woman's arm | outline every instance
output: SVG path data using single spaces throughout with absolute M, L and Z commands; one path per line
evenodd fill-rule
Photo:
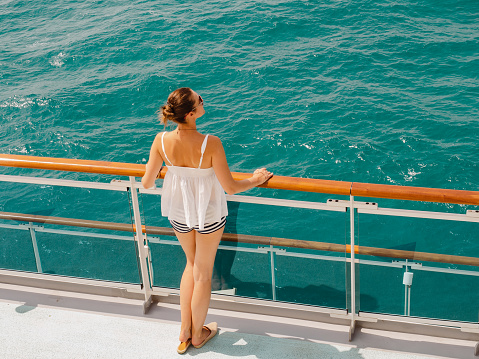
M 154 186 L 155 181 L 164 161 L 158 149 L 158 146 L 161 141 L 160 134 L 158 134 L 155 139 L 151 147 L 150 153 L 149 160 L 147 164 L 145 173 L 142 178 L 142 184 L 144 188 L 149 188 Z
M 235 180 L 232 176 L 227 163 L 225 152 L 220 139 L 215 136 L 209 136 L 212 138 L 207 143 L 213 147 L 212 164 L 216 175 L 221 185 L 226 192 L 231 195 L 240 192 L 245 191 L 254 187 L 262 184 L 272 177 L 272 173 L 263 168 L 255 170 L 253 176 L 244 180 Z

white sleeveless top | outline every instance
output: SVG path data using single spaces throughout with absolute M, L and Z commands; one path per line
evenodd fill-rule
M 201 148 L 201 156 L 198 168 L 174 166 L 167 156 L 164 146 L 163 138 L 166 132 L 164 132 L 161 137 L 162 149 L 166 159 L 171 165 L 166 164 L 168 169 L 163 182 L 163 187 L 161 201 L 161 208 L 162 216 L 166 216 L 169 220 L 173 220 L 185 224 L 190 228 L 198 226 L 199 230 L 203 230 L 206 223 L 207 224 L 218 222 L 228 214 L 225 193 L 215 174 L 213 167 L 202 169 L 200 168 L 207 143 L 208 135 L 206 135 Z

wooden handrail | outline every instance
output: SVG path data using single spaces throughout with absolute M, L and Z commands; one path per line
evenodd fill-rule
M 344 195 L 351 195 L 360 197 L 383 198 L 431 202 L 479 205 L 479 191 L 470 191 L 389 185 L 374 184 L 303 178 L 279 176 L 275 175 L 271 180 L 261 186 L 267 188 Z M 18 155 L 0 154 L 0 166 L 68 171 L 139 177 L 143 176 L 146 165 L 138 164 L 70 159 L 54 158 Z M 238 180 L 248 178 L 252 174 L 234 172 L 233 177 Z M 163 168 L 159 177 L 164 179 L 167 169 Z
M 65 171 L 104 174 L 113 175 L 141 177 L 145 171 L 145 165 L 139 164 L 124 163 L 100 161 L 70 159 L 46 157 L 30 156 L 18 155 L 0 154 L 0 165 L 6 167 L 12 167 L 40 169 Z
M 349 245 L 282 238 L 260 236 L 246 235 L 230 233 L 224 233 L 222 239 L 224 241 L 255 244 L 268 246 L 272 245 L 280 247 L 309 249 L 321 251 L 347 253 L 351 253 L 351 246 Z M 445 263 L 462 265 L 479 266 L 479 258 L 431 253 L 400 250 L 373 247 L 355 246 L 355 253 L 361 255 L 375 256 L 379 257 L 407 259 L 421 261 Z M 0 212 L 0 219 L 37 223 L 43 223 L 70 226 L 87 228 L 91 228 L 113 230 L 129 232 L 134 232 L 134 227 L 132 224 L 108 222 L 67 218 L 25 214 L 4 212 Z M 175 236 L 173 229 L 168 227 L 157 227 L 143 226 L 143 232 L 147 234 Z
M 142 177 L 145 171 L 145 164 L 139 164 L 85 160 L 16 155 L 0 154 L 0 166 L 66 171 L 126 176 Z M 279 176 L 275 176 L 267 183 L 260 186 L 263 187 L 290 190 L 345 195 L 349 195 L 351 186 L 351 182 L 299 178 Z M 233 177 L 237 180 L 245 179 L 251 177 L 251 174 L 245 173 L 233 172 Z M 166 166 L 161 170 L 159 178 L 163 178 L 167 171 Z
M 429 188 L 389 185 L 359 183 L 352 183 L 351 195 L 361 197 L 382 198 L 419 201 L 427 202 L 450 203 L 460 204 L 479 205 L 479 191 L 473 191 Z

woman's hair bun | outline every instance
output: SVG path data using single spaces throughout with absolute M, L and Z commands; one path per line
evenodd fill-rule
M 167 103 L 166 105 L 162 107 L 163 109 L 163 114 L 167 115 L 168 116 L 174 116 L 175 113 L 174 108 L 171 104 Z
M 166 125 L 168 121 L 179 123 L 185 123 L 185 117 L 193 108 L 195 103 L 192 97 L 193 91 L 189 88 L 179 88 L 171 93 L 168 97 L 168 99 L 165 105 L 161 106 L 160 120 Z

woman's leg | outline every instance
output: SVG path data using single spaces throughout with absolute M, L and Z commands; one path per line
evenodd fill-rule
M 211 283 L 213 267 L 216 253 L 219 244 L 223 233 L 224 227 L 215 232 L 208 234 L 201 234 L 195 231 L 196 239 L 196 248 L 194 265 L 193 269 L 194 287 L 191 303 L 192 323 L 192 345 L 200 345 L 209 334 L 209 331 L 203 329 L 210 301 L 211 293 Z
M 180 287 L 180 297 L 181 319 L 181 329 L 179 339 L 182 343 L 191 337 L 192 324 L 191 321 L 192 316 L 191 309 L 191 303 L 194 287 L 193 270 L 195 259 L 196 246 L 195 239 L 195 230 L 187 233 L 182 233 L 175 231 L 175 233 L 179 241 L 186 256 L 187 262 L 182 277 Z

